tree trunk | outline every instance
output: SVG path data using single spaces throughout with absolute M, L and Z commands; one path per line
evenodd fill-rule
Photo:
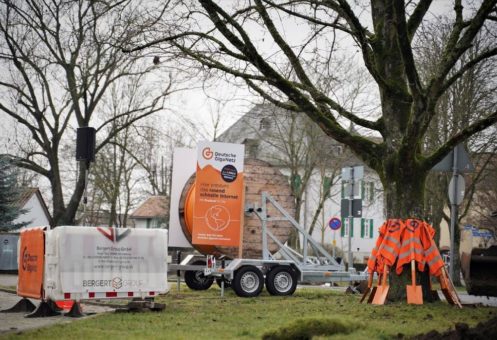
M 291 247 L 295 249 L 299 249 L 300 248 L 300 244 L 299 233 L 296 229 L 292 228 L 292 231 L 289 238 L 289 243 Z M 297 195 L 295 198 L 295 212 L 294 219 L 299 223 L 300 223 L 301 215 L 301 211 L 302 203 L 303 203 L 301 195 Z
M 415 218 L 424 219 L 424 211 L 423 206 L 425 189 L 425 184 L 427 173 L 420 170 L 415 165 L 409 166 L 399 166 L 394 169 L 383 183 L 385 193 L 386 211 L 387 219 L 396 218 L 404 219 Z M 411 285 L 411 270 L 410 265 L 405 265 L 400 275 L 396 275 L 396 263 L 390 270 L 389 280 L 390 286 L 388 297 L 388 301 L 406 301 L 407 294 L 406 290 L 406 286 Z M 423 298 L 424 302 L 430 302 L 434 301 L 434 297 L 432 296 L 429 282 L 430 278 L 428 271 L 420 272 L 416 268 L 416 284 L 422 286 Z
M 79 162 L 79 172 L 77 180 L 75 184 L 74 190 L 68 205 L 64 210 L 63 208 L 63 212 L 56 220 L 54 217 L 54 225 L 75 225 L 75 218 L 78 207 L 84 192 L 85 186 L 85 169 L 86 165 L 85 162 Z M 54 206 L 54 212 L 55 210 L 55 204 Z M 62 203 L 63 206 L 63 200 Z

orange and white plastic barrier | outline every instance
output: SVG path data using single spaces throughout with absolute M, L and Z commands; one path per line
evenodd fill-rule
M 43 283 L 45 244 L 45 234 L 46 228 L 42 227 L 37 227 L 35 228 L 23 229 L 20 233 L 18 248 L 18 278 L 17 293 L 19 296 L 37 299 L 41 299 L 43 296 Z
M 20 244 L 20 257 L 18 291 L 19 296 L 59 301 L 64 300 L 79 300 L 109 298 L 152 297 L 168 291 L 167 274 L 167 229 L 141 229 L 78 227 L 68 226 L 47 230 L 40 228 L 21 231 Z

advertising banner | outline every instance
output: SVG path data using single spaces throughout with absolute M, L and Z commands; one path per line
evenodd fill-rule
M 196 149 L 180 148 L 175 148 L 173 155 L 173 165 L 171 187 L 170 212 L 169 217 L 169 231 L 168 238 L 170 247 L 176 247 L 191 248 L 192 246 L 185 236 L 180 223 L 179 204 L 182 191 L 191 176 L 195 174 L 196 166 Z
M 167 230 L 161 229 L 137 229 L 97 227 L 58 227 L 51 231 L 48 237 L 49 249 L 47 255 L 53 254 L 56 258 L 50 259 L 50 263 L 57 263 L 58 269 L 54 272 L 47 270 L 48 279 L 53 280 L 55 284 L 47 284 L 47 288 L 58 287 L 62 293 L 103 292 L 135 292 L 148 291 L 163 292 L 167 291 Z M 60 284 L 55 283 L 60 277 Z
M 195 200 L 192 242 L 196 244 L 226 246 L 240 246 L 240 234 L 243 223 L 244 185 L 243 176 L 244 145 L 212 142 L 200 142 L 197 147 L 197 166 L 195 186 Z
M 20 296 L 34 298 L 38 299 L 42 298 L 44 265 L 45 237 L 44 228 L 31 228 L 21 230 L 20 234 L 18 266 L 18 277 L 17 294 Z

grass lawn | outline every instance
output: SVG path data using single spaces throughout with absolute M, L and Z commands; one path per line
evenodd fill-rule
M 176 286 L 172 283 L 171 292 L 167 295 L 156 298 L 157 302 L 166 303 L 166 309 L 162 312 L 130 313 L 108 313 L 62 325 L 16 334 L 8 334 L 6 338 L 47 339 L 155 339 L 159 338 L 174 339 L 247 339 L 260 338 L 265 334 L 277 331 L 294 337 L 307 328 L 316 329 L 320 339 L 324 339 L 336 333 L 332 339 L 385 339 L 395 337 L 400 333 L 407 336 L 424 333 L 434 329 L 441 331 L 453 328 L 456 322 L 464 322 L 472 326 L 497 315 L 497 308 L 485 307 L 458 309 L 442 302 L 417 306 L 412 306 L 405 304 L 391 304 L 383 306 L 360 304 L 358 295 L 350 295 L 317 288 L 299 288 L 292 297 L 272 297 L 265 290 L 258 298 L 239 298 L 229 289 L 221 299 L 219 287 L 213 287 L 206 291 L 194 292 L 183 286 L 180 292 L 176 292 Z

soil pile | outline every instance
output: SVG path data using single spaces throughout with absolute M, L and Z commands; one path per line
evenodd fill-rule
M 471 329 L 466 323 L 455 323 L 455 330 L 449 330 L 443 333 L 439 333 L 438 331 L 434 330 L 427 333 L 423 334 L 413 337 L 413 339 L 418 340 L 471 340 L 480 340 L 497 339 L 497 316 L 485 322 L 481 322 L 477 325 Z

